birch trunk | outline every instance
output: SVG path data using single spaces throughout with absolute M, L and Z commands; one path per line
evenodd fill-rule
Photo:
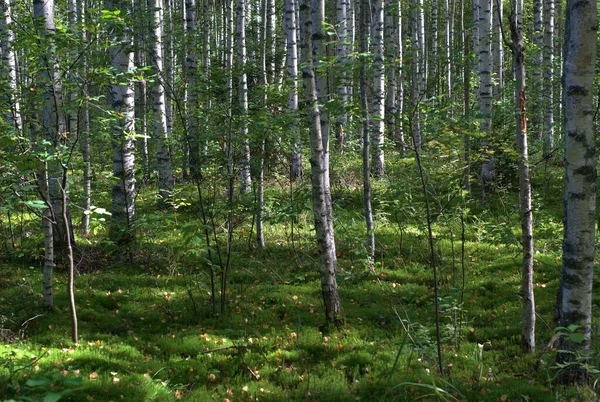
M 342 152 L 344 147 L 345 135 L 345 126 L 348 120 L 346 111 L 348 106 L 348 87 L 346 69 L 348 62 L 348 2 L 351 0 L 337 0 L 336 15 L 336 22 L 337 38 L 338 42 L 336 46 L 336 52 L 339 75 L 339 84 L 337 88 L 338 95 L 343 112 L 336 118 L 336 127 L 335 131 L 337 148 Z
M 189 165 L 191 178 L 196 181 L 200 180 L 200 157 L 198 112 L 199 108 L 199 102 L 198 89 L 199 83 L 197 59 L 197 47 L 196 43 L 197 39 L 196 0 L 185 0 L 186 51 L 185 66 L 187 92 L 186 119 L 187 126 L 185 130 L 189 149 Z
M 153 68 L 156 75 L 152 88 L 152 96 L 154 127 L 153 133 L 157 146 L 156 152 L 158 175 L 159 203 L 162 205 L 168 204 L 172 197 L 174 189 L 174 177 L 172 171 L 170 151 L 167 142 L 169 135 L 167 124 L 167 109 L 165 99 L 165 88 L 166 78 L 163 60 L 164 49 L 162 40 L 163 36 L 163 15 L 162 0 L 148 0 L 148 15 L 151 22 L 149 46 L 149 52 Z
M 371 120 L 373 136 L 372 138 L 373 152 L 372 151 L 373 165 L 372 170 L 375 178 L 382 178 L 385 172 L 384 147 L 385 121 L 385 78 L 384 55 L 383 41 L 384 21 L 384 4 L 383 0 L 372 0 L 372 30 L 373 44 L 372 48 L 373 56 L 373 71 L 372 104 Z
M 118 242 L 127 243 L 132 238 L 131 227 L 135 214 L 134 137 L 134 96 L 132 82 L 116 82 L 111 85 L 110 94 L 113 110 L 117 116 L 112 135 L 113 161 L 113 176 L 118 180 L 112 189 L 112 223 L 110 236 Z M 130 71 L 133 66 L 133 55 L 131 49 L 132 43 L 129 31 L 120 27 L 115 27 L 115 34 L 113 45 L 109 50 L 111 65 L 115 75 L 124 74 Z M 106 0 L 106 8 L 110 10 L 120 10 L 122 16 L 129 13 L 130 2 L 126 0 Z
M 80 227 L 83 236 L 88 236 L 90 228 L 91 190 L 92 173 L 91 168 L 91 143 L 90 120 L 90 113 L 88 100 L 83 102 L 83 107 L 81 119 L 81 149 L 83 164 L 82 182 L 83 192 L 83 210 Z M 89 38 L 86 26 L 87 14 L 86 2 L 83 0 L 79 0 L 77 20 L 81 27 L 81 39 L 84 44 L 89 44 Z M 87 77 L 89 73 L 89 63 L 87 55 L 83 55 L 83 65 L 85 78 L 83 85 L 83 92 L 86 97 L 89 95 L 89 89 Z
M 493 155 L 493 144 L 491 143 L 492 125 L 492 107 L 491 46 L 491 0 L 479 0 L 479 17 L 478 24 L 479 44 L 478 49 L 479 103 L 481 116 L 482 116 L 479 128 L 483 136 L 481 143 L 482 149 L 482 165 L 481 169 L 482 187 L 482 203 L 485 204 L 486 200 L 486 192 L 490 190 L 495 180 L 495 163 Z
M 150 173 L 149 161 L 148 138 L 148 126 L 147 83 L 145 77 L 136 81 L 135 118 L 138 123 L 136 130 L 139 140 L 136 145 L 139 154 L 141 154 L 141 162 L 145 182 L 149 177 Z M 146 21 L 147 13 L 145 0 L 134 0 L 135 18 L 135 22 L 136 26 L 139 30 L 139 34 L 133 36 L 135 67 L 140 69 L 146 67 L 146 52 L 145 45 L 147 41 L 146 35 L 149 30 Z
M 565 167 L 565 176 L 563 264 L 557 305 L 558 325 L 564 327 L 571 325 L 579 326 L 578 332 L 582 332 L 584 336 L 582 343 L 575 343 L 565 336 L 561 338 L 557 357 L 559 363 L 574 362 L 579 351 L 590 350 L 592 314 L 592 292 L 595 244 L 596 176 L 596 156 L 593 119 L 594 111 L 593 99 L 597 46 L 597 1 L 587 0 L 567 0 L 565 33 L 564 73 L 563 77 L 566 144 L 564 161 Z M 582 365 L 577 365 L 563 375 L 564 382 L 584 382 L 590 375 Z
M 297 11 L 297 0 L 285 0 L 285 19 L 286 31 L 287 53 L 287 73 L 291 88 L 291 93 L 288 99 L 288 108 L 291 112 L 294 123 L 292 123 L 291 156 L 291 181 L 301 179 L 302 175 L 302 154 L 301 150 L 302 140 L 302 136 L 295 123 L 295 115 L 298 109 L 298 55 L 297 32 L 297 21 L 296 17 Z
M 389 137 L 393 138 L 396 134 L 396 121 L 397 117 L 396 108 L 396 101 L 397 93 L 396 86 L 397 70 L 396 65 L 397 61 L 396 58 L 398 53 L 396 35 L 398 12 L 400 5 L 398 1 L 388 1 L 384 11 L 385 12 L 384 31 L 385 58 L 388 62 L 385 71 L 386 83 L 385 102 L 385 108 L 384 113 L 385 117 L 386 129 Z
M 327 154 L 328 140 L 322 131 L 321 112 L 318 101 L 316 71 L 311 51 L 313 47 L 312 40 L 315 30 L 319 31 L 323 21 L 324 12 L 324 5 L 323 0 L 312 0 L 312 3 L 317 10 L 311 12 L 311 4 L 310 0 L 304 0 L 300 8 L 304 19 L 304 27 L 303 38 L 306 45 L 303 50 L 303 74 L 305 89 L 305 95 L 308 111 L 310 132 L 312 201 L 318 252 L 320 257 L 320 267 L 321 287 L 324 304 L 324 311 L 327 322 L 339 325 L 342 321 L 340 302 L 337 287 L 335 242 L 332 222 L 332 209 L 328 175 L 329 171 Z M 311 20 L 311 14 L 316 17 Z M 323 40 L 322 36 L 316 39 Z M 317 29 L 312 25 L 317 24 Z
M 493 40 L 492 44 L 493 60 L 493 66 L 495 78 L 493 89 L 493 93 L 495 97 L 502 94 L 504 85 L 504 74 L 503 70 L 504 58 L 504 46 L 502 38 L 501 27 L 503 15 L 503 11 L 502 7 L 495 7 L 493 14 L 493 32 L 492 36 Z
M 13 44 L 15 37 L 12 27 L 12 20 L 10 0 L 0 0 L 0 50 L 3 66 L 2 71 L 8 79 L 8 106 L 7 120 L 12 123 L 15 129 L 20 133 L 23 125 L 18 94 L 18 85 L 16 56 L 13 48 Z
M 238 90 L 239 108 L 241 115 L 240 139 L 242 144 L 243 152 L 242 159 L 240 165 L 240 174 L 241 184 L 240 191 L 247 194 L 251 189 L 252 184 L 250 168 L 250 149 L 248 135 L 248 85 L 246 67 L 247 60 L 246 45 L 246 21 L 245 0 L 238 0 L 237 7 L 237 28 L 236 33 L 238 70 L 240 74 Z
M 370 270 L 373 271 L 374 267 L 375 248 L 373 216 L 372 211 L 372 197 L 370 173 L 370 132 L 371 128 L 368 110 L 368 93 L 367 70 L 366 61 L 362 60 L 360 67 L 360 98 L 362 143 L 363 185 L 363 200 L 366 230 L 366 242 L 367 258 Z M 369 0 L 364 0 L 361 5 L 359 32 L 359 52 L 365 55 L 368 51 L 368 24 Z
M 543 42 L 544 38 L 543 27 L 542 4 L 542 0 L 533 0 L 533 41 L 534 47 L 532 69 L 532 89 L 537 98 L 543 99 L 543 90 L 544 92 L 542 77 L 543 49 Z M 538 102 L 533 106 L 532 120 L 532 124 L 534 128 L 535 137 L 538 141 L 542 141 L 542 125 L 544 109 L 543 108 L 543 102 Z
M 424 62 L 423 25 L 423 4 L 422 0 L 412 0 L 411 7 L 411 25 L 412 53 L 411 57 L 412 77 L 411 83 L 414 106 L 413 105 L 414 114 L 411 118 L 412 124 L 412 137 L 414 146 L 420 149 L 422 141 L 422 128 L 423 120 L 422 107 L 421 103 L 425 100 L 425 92 L 426 74 L 424 68 Z
M 554 0 L 544 0 L 544 27 L 543 72 L 543 84 L 544 88 L 543 99 L 544 116 L 543 123 L 543 154 L 545 158 L 549 157 L 553 151 L 555 138 L 554 127 L 554 100 L 553 98 L 554 90 L 554 12 L 555 14 Z
M 438 95 L 439 78 L 438 75 L 438 36 L 439 32 L 438 27 L 438 10 L 439 4 L 438 0 L 431 0 L 431 21 L 430 19 L 431 27 L 431 46 L 428 61 L 428 76 L 432 83 L 428 83 L 434 96 Z
M 396 68 L 397 78 L 396 114 L 394 138 L 402 156 L 404 156 L 406 149 L 406 144 L 404 136 L 404 121 L 403 117 L 404 109 L 404 68 Z M 398 2 L 398 7 L 395 19 L 396 23 L 395 42 L 397 52 L 395 56 L 397 60 L 397 65 L 402 66 L 404 62 L 404 52 L 403 19 L 402 2 Z
M 535 352 L 535 326 L 536 322 L 533 281 L 533 255 L 534 251 L 532 197 L 530 171 L 528 156 L 527 135 L 527 122 L 525 81 L 526 77 L 525 70 L 524 45 L 522 32 L 521 15 L 516 15 L 511 18 L 511 28 L 513 63 L 515 78 L 516 147 L 518 156 L 519 180 L 519 188 L 521 235 L 521 241 L 523 253 L 522 266 L 522 278 L 520 294 L 522 298 L 521 341 L 521 348 L 525 353 Z

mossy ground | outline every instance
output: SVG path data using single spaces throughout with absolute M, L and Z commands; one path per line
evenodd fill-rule
M 560 270 L 561 179 L 552 180 L 536 193 L 536 242 L 535 269 L 538 353 L 526 356 L 520 352 L 520 256 L 516 192 L 498 190 L 486 209 L 466 200 L 446 182 L 430 176 L 434 214 L 435 255 L 440 271 L 441 334 L 445 376 L 440 378 L 435 345 L 433 285 L 422 198 L 415 180 L 393 178 L 414 176 L 414 165 L 405 160 L 391 165 L 388 179 L 375 184 L 374 201 L 377 247 L 376 274 L 369 274 L 364 255 L 360 183 L 347 177 L 359 177 L 359 166 L 349 166 L 343 177 L 333 169 L 337 246 L 339 260 L 338 285 L 346 324 L 340 328 L 324 326 L 318 269 L 312 228 L 308 187 L 298 185 L 291 203 L 287 186 L 272 182 L 267 195 L 266 249 L 260 253 L 252 247 L 249 203 L 235 207 L 243 218 L 235 224 L 224 314 L 212 314 L 209 301 L 210 281 L 197 204 L 192 186 L 178 193 L 179 210 L 157 210 L 150 188 L 143 191 L 138 200 L 137 243 L 125 251 L 107 242 L 102 221 L 96 221 L 97 232 L 88 239 L 78 238 L 86 262 L 75 282 L 81 340 L 75 346 L 71 341 L 64 269 L 58 267 L 55 279 L 55 311 L 46 311 L 41 304 L 39 262 L 34 257 L 42 242 L 37 233 L 21 246 L 22 253 L 2 265 L 0 280 L 0 327 L 10 329 L 21 339 L 0 346 L 0 398 L 41 400 L 49 392 L 73 389 L 60 400 L 81 401 L 291 401 L 388 401 L 421 400 L 514 401 L 597 400 L 593 388 L 566 388 L 555 384 L 555 351 L 543 349 L 554 333 L 553 312 Z M 215 211 L 215 225 L 221 228 L 227 211 Z M 27 386 L 27 379 L 48 379 L 37 387 Z M 226 238 L 224 229 L 216 234 L 222 247 Z M 64 382 L 79 377 L 82 383 Z

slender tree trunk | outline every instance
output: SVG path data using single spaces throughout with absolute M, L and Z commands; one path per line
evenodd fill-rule
M 480 130 L 484 137 L 481 140 L 483 162 L 481 167 L 482 187 L 481 201 L 484 205 L 486 201 L 486 192 L 490 190 L 495 180 L 495 162 L 493 154 L 493 145 L 491 141 L 492 127 L 492 81 L 491 73 L 492 69 L 491 60 L 491 22 L 492 18 L 491 9 L 491 0 L 479 0 L 479 18 L 478 22 L 479 42 L 478 50 L 479 100 L 480 111 L 482 118 L 480 124 Z
M 138 152 L 141 156 L 141 161 L 143 172 L 143 182 L 147 181 L 150 175 L 148 139 L 148 127 L 147 82 L 145 77 L 136 81 L 135 104 L 135 118 L 138 123 L 136 129 L 139 140 L 136 145 Z M 147 21 L 148 14 L 145 0 L 134 0 L 135 20 L 135 24 L 138 34 L 133 36 L 134 50 L 134 59 L 135 67 L 139 69 L 146 67 L 146 53 L 147 35 L 149 28 Z
M 564 73 L 563 77 L 566 147 L 564 160 L 565 168 L 565 176 L 563 264 L 557 305 L 558 325 L 564 328 L 574 324 L 584 336 L 582 342 L 574 342 L 566 336 L 561 337 L 557 359 L 559 363 L 575 362 L 579 352 L 590 349 L 592 314 L 592 292 L 595 244 L 596 180 L 596 153 L 594 143 L 594 129 L 593 120 L 594 110 L 593 99 L 597 46 L 597 3 L 592 0 L 567 0 L 567 12 L 565 28 Z M 564 374 L 562 380 L 566 382 L 584 382 L 590 376 L 585 367 L 577 364 Z
M 445 48 L 444 57 L 444 71 L 446 76 L 445 78 L 447 102 L 452 103 L 453 81 L 451 55 L 453 47 L 452 38 L 453 32 L 455 0 L 449 3 L 449 0 L 444 0 L 445 17 L 444 34 L 444 44 Z
M 422 0 L 412 0 L 411 7 L 411 23 L 412 53 L 411 57 L 412 77 L 411 83 L 412 87 L 413 107 L 413 114 L 411 118 L 413 143 L 417 148 L 421 148 L 422 138 L 423 113 L 421 111 L 423 108 L 422 104 L 425 100 L 425 85 L 426 81 L 423 28 L 424 24 L 423 19 L 423 4 Z
M 428 81 L 428 87 L 430 87 L 433 95 L 437 97 L 439 86 L 438 63 L 438 38 L 439 34 L 438 25 L 438 11 L 439 4 L 438 0 L 431 0 L 431 21 L 430 19 L 431 45 L 428 60 L 428 76 L 430 81 Z
M 371 122 L 373 135 L 372 138 L 373 151 L 372 155 L 373 161 L 373 174 L 375 178 L 382 178 L 385 172 L 384 147 L 385 121 L 385 78 L 384 55 L 383 41 L 384 21 L 384 4 L 383 0 L 372 0 L 372 31 L 373 43 L 372 47 L 373 51 L 373 71 L 372 104 Z
M 196 181 L 200 180 L 200 157 L 198 113 L 199 109 L 199 100 L 198 89 L 199 83 L 197 59 L 197 31 L 196 4 L 196 0 L 185 0 L 186 38 L 186 70 L 187 92 L 186 117 L 187 127 L 186 131 L 187 135 L 187 141 L 189 148 L 189 156 L 190 172 L 192 179 Z
M 493 88 L 493 96 L 496 97 L 502 95 L 504 84 L 504 74 L 503 70 L 504 58 L 504 47 L 501 31 L 501 27 L 503 15 L 503 11 L 502 7 L 497 7 L 497 3 L 493 3 L 494 10 L 493 15 L 493 32 L 492 37 L 493 69 L 495 81 Z
M 544 64 L 543 85 L 544 89 L 543 98 L 544 117 L 543 124 L 543 149 L 544 157 L 548 158 L 554 148 L 554 138 L 555 134 L 554 129 L 554 60 L 554 15 L 555 9 L 554 4 L 554 0 L 545 0 L 544 3 L 545 8 L 544 13 L 544 37 L 543 66 Z
M 396 64 L 396 56 L 398 53 L 397 47 L 396 32 L 397 25 L 396 21 L 398 14 L 398 8 L 400 5 L 398 1 L 388 1 L 385 7 L 385 23 L 384 32 L 385 58 L 388 62 L 385 71 L 386 80 L 385 105 L 384 113 L 385 117 L 386 129 L 389 137 L 393 139 L 396 134 L 396 127 L 395 129 L 397 115 L 396 110 L 396 95 L 397 97 L 396 84 L 397 71 Z
M 263 214 L 264 210 L 264 161 L 266 134 L 265 132 L 259 140 L 258 152 L 253 156 L 258 160 L 257 167 L 258 175 L 256 187 L 256 245 L 259 250 L 263 250 L 265 246 Z M 267 28 L 267 18 L 263 18 L 259 32 L 259 43 L 262 43 L 260 54 L 260 80 L 259 84 L 263 92 L 262 107 L 264 112 L 267 113 L 267 87 L 268 83 L 267 66 L 267 48 L 266 44 Z M 267 17 L 268 9 L 267 0 L 262 0 L 263 17 Z
M 367 96 L 369 87 L 367 79 L 367 70 L 366 60 L 362 60 L 360 67 L 360 97 L 362 144 L 363 184 L 363 200 L 366 228 L 366 240 L 367 258 L 369 262 L 369 267 L 372 272 L 374 268 L 375 246 L 373 217 L 371 201 L 372 197 L 369 159 L 370 161 L 370 129 L 371 131 L 370 117 L 368 111 L 368 100 Z M 368 24 L 369 0 L 364 0 L 361 5 L 359 32 L 359 50 L 360 54 L 366 54 L 368 51 Z
M 544 92 L 542 77 L 543 47 L 543 17 L 542 12 L 543 8 L 542 4 L 544 0 L 533 0 L 533 41 L 534 47 L 532 69 L 532 88 L 533 92 L 537 98 L 543 98 L 543 90 Z M 535 137 L 538 141 L 542 141 L 542 125 L 544 109 L 543 108 L 543 102 L 538 102 L 533 105 L 532 121 Z
M 516 149 L 517 148 L 519 172 L 519 186 L 521 234 L 521 242 L 523 250 L 521 291 L 522 303 L 522 315 L 521 324 L 522 328 L 521 347 L 524 352 L 535 352 L 535 325 L 536 321 L 533 282 L 533 222 L 532 199 L 530 172 L 528 157 L 527 132 L 526 95 L 525 87 L 526 83 L 524 49 L 522 30 L 522 15 L 513 13 L 510 24 L 511 28 L 513 62 L 515 82 Z
M 91 164 L 91 143 L 89 102 L 86 99 L 83 103 L 81 131 L 81 149 L 83 164 L 82 186 L 83 188 L 83 210 L 80 228 L 83 236 L 89 236 L 90 224 L 91 194 L 91 183 L 92 179 Z M 81 27 L 81 38 L 84 44 L 89 43 L 88 33 L 86 28 L 87 12 L 85 1 L 79 0 L 78 14 L 77 18 Z M 83 55 L 84 72 L 83 93 L 87 98 L 89 95 L 89 87 L 88 83 L 89 67 L 89 63 L 87 55 Z
M 148 16 L 151 23 L 149 42 L 149 53 L 156 77 L 152 86 L 152 100 L 153 106 L 154 128 L 153 132 L 157 147 L 156 155 L 157 159 L 159 198 L 159 204 L 164 205 L 171 200 L 174 189 L 174 177 L 172 171 L 170 151 L 167 142 L 169 135 L 167 124 L 167 109 L 165 99 L 165 88 L 166 78 L 163 60 L 164 49 L 162 40 L 163 22 L 163 11 L 162 4 L 163 0 L 148 0 Z
M 397 89 L 396 102 L 396 112 L 394 137 L 398 147 L 403 157 L 406 151 L 406 144 L 404 136 L 404 120 L 403 116 L 404 110 L 404 68 L 396 68 Z M 397 51 L 395 56 L 397 60 L 397 65 L 402 66 L 404 62 L 403 10 L 402 9 L 403 5 L 401 1 L 398 1 L 395 19 L 396 25 L 396 31 L 394 37 L 396 49 Z
M 15 37 L 12 27 L 12 18 L 11 13 L 10 0 L 0 0 L 0 50 L 3 67 L 1 71 L 8 77 L 8 90 L 6 94 L 8 107 L 7 119 L 19 133 L 22 131 L 23 122 L 22 121 L 18 91 L 17 69 L 16 56 L 13 48 L 13 44 Z
M 463 91 L 464 111 L 465 121 L 469 122 L 471 114 L 471 62 L 469 56 L 471 52 L 470 46 L 471 42 L 468 32 L 464 30 L 464 0 L 461 0 L 461 25 L 463 48 Z M 463 158 L 464 165 L 463 176 L 463 188 L 469 193 L 471 192 L 470 173 L 470 159 L 471 137 L 467 134 L 463 134 L 463 144 L 464 149 Z
M 287 49 L 287 69 L 288 79 L 290 83 L 291 93 L 288 99 L 288 108 L 291 113 L 293 121 L 292 125 L 291 152 L 291 181 L 301 179 L 302 175 L 302 154 L 301 150 L 302 140 L 302 136 L 300 131 L 295 123 L 296 115 L 298 108 L 298 56 L 297 33 L 297 21 L 296 17 L 297 11 L 297 0 L 285 0 L 285 18 Z
M 132 238 L 131 227 L 135 213 L 135 186 L 134 165 L 135 161 L 134 146 L 134 94 L 131 82 L 123 83 L 121 78 L 114 78 L 116 82 L 112 84 L 110 91 L 112 106 L 116 116 L 116 122 L 114 126 L 112 137 L 113 159 L 113 176 L 118 180 L 112 188 L 112 217 L 111 238 L 121 243 L 127 243 Z M 116 74 L 122 74 L 128 72 L 133 66 L 131 46 L 131 38 L 127 29 L 115 27 L 117 34 L 114 44 L 109 50 L 111 65 Z M 126 0 L 106 0 L 106 8 L 110 10 L 120 10 L 123 16 L 129 13 L 130 2 Z
M 323 0 L 313 0 L 312 4 L 317 10 L 312 12 L 315 18 L 311 20 L 311 4 L 308 0 L 304 0 L 300 7 L 304 17 L 304 30 L 303 37 L 306 45 L 303 50 L 303 74 L 305 89 L 305 95 L 308 111 L 310 131 L 312 199 L 317 245 L 320 258 L 320 274 L 325 316 L 328 323 L 341 324 L 342 320 L 336 277 L 336 265 L 335 242 L 332 221 L 332 208 L 328 174 L 329 174 L 327 153 L 328 139 L 322 131 L 321 112 L 318 101 L 316 71 L 311 51 L 313 47 L 312 38 L 316 36 L 315 31 L 320 32 L 324 14 L 324 5 Z M 323 56 L 318 53 L 319 47 L 317 46 L 317 55 Z M 320 36 L 319 41 L 325 38 Z M 313 27 L 316 23 L 317 27 Z
M 348 2 L 352 0 L 337 0 L 336 17 L 336 26 L 338 37 L 338 42 L 336 46 L 336 52 L 339 75 L 339 83 L 337 90 L 343 112 L 336 118 L 335 131 L 337 148 L 341 152 L 343 151 L 345 138 L 345 127 L 348 120 L 348 116 L 346 112 L 348 105 L 348 86 L 346 69 L 348 64 Z
M 246 67 L 247 60 L 246 43 L 246 22 L 245 0 L 238 0 L 237 7 L 237 26 L 236 35 L 238 63 L 238 70 L 240 74 L 238 90 L 239 108 L 241 115 L 241 120 L 240 139 L 242 144 L 243 152 L 240 166 L 241 192 L 246 193 L 250 191 L 252 184 L 250 168 L 250 152 L 248 126 L 248 85 Z

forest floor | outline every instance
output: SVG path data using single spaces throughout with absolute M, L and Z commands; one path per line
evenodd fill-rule
M 210 303 L 210 266 L 193 186 L 178 192 L 176 209 L 158 210 L 149 188 L 138 196 L 136 243 L 127 250 L 119 249 L 106 240 L 104 222 L 97 215 L 90 238 L 78 238 L 78 255 L 83 257 L 75 283 L 80 335 L 78 344 L 71 343 L 65 268 L 59 265 L 55 277 L 55 311 L 47 311 L 42 307 L 40 262 L 26 253 L 38 253 L 42 243 L 39 232 L 20 239 L 10 261 L 3 261 L 0 277 L 0 399 L 60 401 L 393 401 L 418 400 L 471 401 L 562 401 L 599 399 L 592 387 L 563 387 L 554 381 L 560 371 L 555 362 L 556 350 L 545 347 L 555 333 L 553 315 L 561 264 L 562 218 L 562 184 L 558 167 L 555 181 L 537 177 L 536 216 L 535 294 L 538 318 L 536 334 L 538 351 L 527 356 L 520 351 L 520 255 L 517 192 L 512 188 L 497 191 L 485 209 L 445 182 L 442 176 L 431 176 L 435 254 L 440 273 L 440 327 L 444 374 L 440 377 L 436 348 L 433 285 L 423 199 L 415 180 L 377 182 L 374 189 L 377 252 L 375 272 L 370 274 L 365 256 L 360 183 L 333 175 L 339 290 L 345 323 L 340 329 L 324 325 L 308 183 L 292 189 L 274 180 L 267 191 L 266 249 L 258 252 L 251 237 L 251 203 L 236 206 L 235 216 L 244 216 L 235 223 L 224 297 L 225 310 L 221 315 L 219 290 L 226 254 L 226 209 L 214 213 L 216 234 L 212 241 L 212 264 L 217 284 L 215 314 Z M 415 176 L 414 166 L 408 160 L 391 169 L 390 177 Z M 598 353 L 589 364 L 597 379 Z M 100 205 L 109 206 L 108 192 Z M 594 348 L 599 337 L 594 330 Z

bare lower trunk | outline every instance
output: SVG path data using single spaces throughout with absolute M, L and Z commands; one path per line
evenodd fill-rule
M 565 175 L 563 263 L 557 307 L 558 325 L 564 327 L 574 325 L 583 335 L 582 342 L 575 342 L 564 335 L 561 339 L 557 359 L 559 363 L 575 362 L 582 350 L 590 350 L 592 313 L 592 291 L 594 264 L 595 240 L 596 184 L 596 153 L 594 144 L 593 105 L 593 87 L 597 48 L 597 6 L 595 1 L 587 0 L 568 0 L 565 33 L 564 76 L 564 102 L 566 146 L 564 159 Z M 563 380 L 567 382 L 584 382 L 590 375 L 580 361 L 564 374 Z
M 313 29 L 321 30 L 323 28 L 313 28 L 314 24 L 321 25 L 323 21 L 323 15 L 324 5 L 321 0 L 312 0 L 313 5 L 319 9 L 312 12 L 317 14 L 315 19 L 311 20 L 311 3 L 307 0 L 303 0 L 300 11 L 304 13 L 304 37 L 306 45 L 303 53 L 303 73 L 310 128 L 312 201 L 318 251 L 320 258 L 320 268 L 321 286 L 326 320 L 330 323 L 340 324 L 342 320 L 336 277 L 336 263 L 335 244 L 332 220 L 332 210 L 328 174 L 328 160 L 324 143 L 325 138 L 322 130 L 321 111 L 318 103 L 316 79 L 316 72 L 311 52 L 312 44 Z
M 373 173 L 374 177 L 379 178 L 383 176 L 385 172 L 384 150 L 385 110 L 385 76 L 383 39 L 384 23 L 384 4 L 383 0 L 374 0 L 372 3 L 372 28 L 371 32 L 373 37 L 373 71 L 372 104 L 371 122 L 372 126 L 373 162 Z
M 524 48 L 522 32 L 522 27 L 516 23 L 518 19 L 513 17 L 511 24 L 512 48 L 515 79 L 516 83 L 515 88 L 516 145 L 518 155 L 519 177 L 519 187 L 521 234 L 521 242 L 523 251 L 521 293 L 522 301 L 522 315 L 521 324 L 522 328 L 521 347 L 524 352 L 535 352 L 535 326 L 536 322 L 533 281 L 533 218 L 531 185 L 527 141 L 527 125 L 525 79 L 525 71 Z

